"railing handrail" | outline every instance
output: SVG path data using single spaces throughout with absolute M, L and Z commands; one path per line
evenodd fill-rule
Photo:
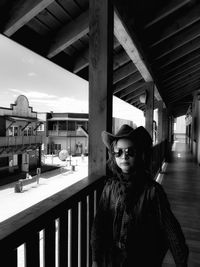
M 70 208 L 70 206 L 74 200 L 81 200 L 81 197 L 86 194 L 93 190 L 94 187 L 98 186 L 98 184 L 102 183 L 102 179 L 106 179 L 104 177 L 100 178 L 94 177 L 86 177 L 59 192 L 47 198 L 27 209 L 15 215 L 0 223 L 0 243 L 5 249 L 5 246 L 9 246 L 10 249 L 15 248 L 24 242 L 26 238 L 25 232 L 31 232 L 32 227 L 37 228 L 33 224 L 38 226 L 38 232 L 44 223 L 44 215 L 46 220 L 47 218 L 56 219 L 59 215 L 58 211 L 60 206 L 65 206 L 66 208 Z

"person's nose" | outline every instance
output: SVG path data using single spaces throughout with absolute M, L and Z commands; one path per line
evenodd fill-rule
M 121 156 L 122 159 L 127 159 L 128 157 L 128 153 L 127 155 L 126 151 L 123 151 L 122 155 Z

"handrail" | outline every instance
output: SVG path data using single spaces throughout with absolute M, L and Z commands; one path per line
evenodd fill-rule
M 90 248 L 89 245 L 90 231 L 97 204 L 104 182 L 104 177 L 101 178 L 87 177 L 80 181 L 27 209 L 4 221 L 0 225 L 0 250 L 9 267 L 17 266 L 17 248 L 22 244 L 26 244 L 25 256 L 27 266 L 39 266 L 39 242 L 39 232 L 44 231 L 44 238 L 45 248 L 44 253 L 45 263 L 47 267 L 55 266 L 55 220 L 59 219 L 59 250 L 58 250 L 60 266 L 67 266 L 67 262 L 70 258 L 73 266 L 79 266 L 74 263 L 79 260 L 82 262 L 82 266 L 86 266 L 86 262 L 91 262 L 91 257 L 89 252 Z M 70 247 L 67 254 L 67 248 L 70 234 L 74 236 L 70 240 Z M 69 224 L 70 222 L 70 231 L 68 231 Z M 73 250 L 73 255 L 69 252 Z M 34 255 L 34 260 L 32 255 Z

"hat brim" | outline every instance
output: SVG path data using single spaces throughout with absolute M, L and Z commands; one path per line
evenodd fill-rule
M 115 135 L 105 131 L 102 132 L 102 140 L 106 147 L 110 150 L 111 150 L 111 146 L 114 141 L 117 140 L 124 138 L 131 139 L 135 143 L 137 148 L 142 150 L 149 149 L 152 147 L 152 139 L 150 135 L 146 129 L 142 126 L 140 126 L 135 129 L 127 134 L 117 135 Z

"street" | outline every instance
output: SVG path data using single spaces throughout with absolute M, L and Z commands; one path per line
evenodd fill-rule
M 65 161 L 61 161 L 56 157 L 53 158 L 50 156 L 45 159 L 45 164 L 52 164 L 57 166 L 61 166 L 61 168 L 43 173 L 40 176 L 39 181 L 39 185 L 35 182 L 32 183 L 23 187 L 22 193 L 16 193 L 14 189 L 16 182 L 5 185 L 0 187 L 0 200 L 1 204 L 0 215 L 0 222 L 1 222 L 29 207 L 60 191 L 83 178 L 88 175 L 88 160 L 86 156 L 85 158 L 77 157 L 71 161 L 75 165 L 75 169 L 76 170 L 72 171 L 72 167 Z

